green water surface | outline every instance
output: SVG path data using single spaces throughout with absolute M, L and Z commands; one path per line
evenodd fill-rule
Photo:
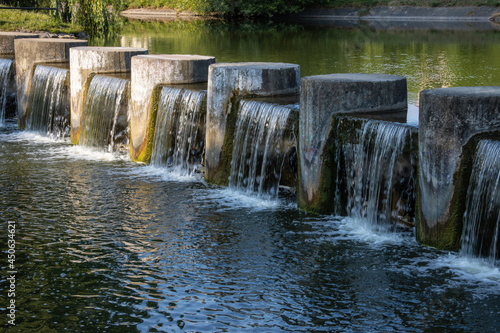
M 479 86 L 500 85 L 500 25 L 484 22 L 476 26 L 472 23 L 416 23 L 407 27 L 405 22 L 383 29 L 376 28 L 381 24 L 365 22 L 355 24 L 348 22 L 312 21 L 305 24 L 293 23 L 233 23 L 199 20 L 160 22 L 128 21 L 125 25 L 121 36 L 113 40 L 95 42 L 107 45 L 148 48 L 150 54 L 194 54 L 215 56 L 218 62 L 252 62 L 256 61 L 293 63 L 301 65 L 301 76 L 338 73 L 373 73 L 401 75 L 408 78 L 408 102 L 418 104 L 418 92 L 424 89 L 460 86 Z

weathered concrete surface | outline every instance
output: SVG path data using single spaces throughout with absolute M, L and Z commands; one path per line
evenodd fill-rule
M 88 45 L 88 41 L 82 40 L 58 39 L 22 38 L 24 39 L 15 39 L 16 71 L 18 123 L 20 128 L 24 128 L 26 119 L 25 111 L 27 107 L 28 99 L 30 92 L 32 75 L 36 64 L 49 62 L 58 63 L 69 61 L 70 55 L 70 49 L 75 47 Z
M 9 32 L 0 32 L 0 54 L 14 54 L 15 51 L 14 42 L 15 39 L 28 38 L 38 38 L 39 36 L 40 35 L 31 33 Z
M 207 112 L 206 154 L 205 167 L 205 178 L 208 182 L 224 186 L 228 184 L 235 126 L 237 118 L 239 100 L 246 96 L 276 96 L 291 95 L 299 93 L 300 69 L 298 65 L 282 63 L 226 63 L 210 65 L 208 79 Z
M 332 187 L 333 177 L 332 169 L 334 161 L 330 151 L 325 151 L 326 144 L 332 137 L 332 116 L 337 113 L 369 113 L 395 111 L 400 111 L 407 107 L 407 91 L 406 78 L 400 76 L 373 74 L 333 74 L 327 75 L 313 76 L 302 78 L 301 83 L 300 113 L 299 122 L 299 173 L 298 204 L 300 209 L 320 213 L 330 213 L 334 211 Z
M 86 90 L 89 82 L 87 82 L 90 74 L 95 73 L 122 73 L 131 71 L 131 59 L 133 56 L 147 54 L 149 50 L 140 48 L 112 47 L 79 47 L 71 49 L 70 60 L 71 103 L 71 142 L 78 145 L 81 128 L 81 120 L 84 107 Z
M 131 125 L 130 140 L 130 153 L 132 161 L 150 163 L 154 133 L 155 112 L 152 110 L 154 95 L 153 91 L 158 84 L 188 84 L 204 82 L 208 81 L 208 69 L 211 64 L 215 63 L 215 58 L 210 56 L 188 55 L 140 55 L 132 58 L 131 103 L 130 108 L 131 112 L 130 127 Z
M 459 246 L 463 215 L 465 204 L 463 197 L 468 183 L 467 170 L 460 170 L 462 160 L 470 157 L 464 151 L 464 147 L 470 139 L 479 134 L 495 131 L 500 131 L 500 87 L 460 87 L 425 90 L 420 93 L 419 136 L 419 187 L 418 208 L 419 218 L 417 224 L 417 239 L 424 244 L 440 248 L 457 250 Z

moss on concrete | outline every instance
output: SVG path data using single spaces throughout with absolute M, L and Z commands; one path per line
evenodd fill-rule
M 163 85 L 157 85 L 153 90 L 150 109 L 148 117 L 148 122 L 146 134 L 146 139 L 136 151 L 134 151 L 133 146 L 130 147 L 131 155 L 131 160 L 134 162 L 139 162 L 148 164 L 150 163 L 153 149 L 155 132 L 156 126 L 159 103 L 161 92 Z M 132 146 L 132 140 L 131 143 Z
M 231 165 L 233 146 L 235 137 L 236 125 L 238 117 L 239 105 L 241 100 L 240 91 L 236 89 L 228 100 L 225 109 L 228 110 L 227 105 L 232 105 L 229 111 L 226 115 L 226 121 L 223 147 L 220 153 L 220 161 L 217 167 L 212 171 L 212 175 L 208 181 L 213 184 L 221 186 L 229 186 L 229 178 L 231 169 Z
M 78 127 L 78 132 L 73 132 L 72 130 L 71 137 L 71 143 L 78 146 L 79 142 L 81 133 L 81 128 L 85 121 L 86 116 L 85 103 L 87 96 L 90 84 L 96 73 L 90 73 L 87 77 L 82 94 L 83 111 L 81 116 L 80 119 L 80 123 Z M 73 129 L 73 126 L 70 127 Z
M 333 115 L 329 134 L 326 140 L 322 154 L 323 161 L 318 192 L 310 201 L 306 201 L 306 196 L 303 190 L 299 190 L 298 201 L 299 208 L 308 212 L 327 214 L 346 215 L 349 201 L 349 186 L 346 173 L 346 163 L 352 163 L 347 159 L 345 147 L 358 145 L 360 141 L 360 133 L 364 124 L 370 119 L 351 114 L 339 113 Z M 410 226 L 414 226 L 416 187 L 415 182 L 418 151 L 418 131 L 411 128 L 406 138 L 405 148 L 395 165 L 397 172 L 395 172 L 391 192 L 392 206 L 390 211 L 399 213 L 390 218 L 395 222 Z M 369 151 L 375 147 L 367 147 Z M 404 205 L 402 209 L 398 204 Z M 370 140 L 371 145 L 375 142 Z
M 310 201 L 306 200 L 307 196 L 302 192 L 306 189 L 299 190 L 298 201 L 298 205 L 299 209 L 309 212 L 320 214 L 329 214 L 333 213 L 337 214 L 346 215 L 345 209 L 347 200 L 347 191 L 345 185 L 341 180 L 346 178 L 343 176 L 344 168 L 339 168 L 339 164 L 344 165 L 338 161 L 343 161 L 343 156 L 338 147 L 345 142 L 352 142 L 356 140 L 357 135 L 357 131 L 361 126 L 361 120 L 346 121 L 341 114 L 334 114 L 331 121 L 330 131 L 325 143 L 324 150 L 322 153 L 323 164 L 322 162 L 320 181 L 318 192 Z M 298 173 L 299 177 L 298 183 L 300 184 L 300 152 L 299 155 L 299 169 Z M 340 202 L 335 201 L 336 197 L 340 198 Z M 341 194 L 336 196 L 337 191 Z
M 464 215 L 466 208 L 466 201 L 473 164 L 478 142 L 484 139 L 500 139 L 500 133 L 496 132 L 479 133 L 472 137 L 462 148 L 462 152 L 460 158 L 460 163 L 453 177 L 454 194 L 450 202 L 450 211 L 449 218 L 445 221 L 440 221 L 432 228 L 427 227 L 421 223 L 421 202 L 420 191 L 417 191 L 417 202 L 416 235 L 417 241 L 425 245 L 439 249 L 456 251 L 460 250 Z
M 297 167 L 298 169 L 297 160 L 297 142 L 296 138 L 298 138 L 299 110 L 292 110 L 289 117 L 283 134 L 283 138 L 286 142 L 285 147 L 286 151 L 284 157 L 284 162 L 281 171 L 280 185 L 287 186 L 291 188 L 297 188 Z

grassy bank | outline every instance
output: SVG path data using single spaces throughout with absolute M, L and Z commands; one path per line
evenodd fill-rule
M 80 26 L 74 23 L 65 23 L 46 12 L 38 12 L 18 10 L 0 10 L 0 31 L 19 31 L 24 32 L 45 31 L 53 33 L 76 33 L 82 30 Z
M 83 9 L 79 20 L 82 24 L 63 22 L 47 12 L 40 12 L 16 10 L 0 10 L 0 31 L 23 31 L 27 32 L 44 31 L 55 33 L 75 33 L 83 31 L 90 35 L 95 37 L 111 35 L 119 31 L 121 24 L 115 15 L 116 11 L 109 12 L 110 6 L 105 7 L 111 3 L 116 10 L 123 8 L 150 8 L 154 9 L 165 8 L 175 9 L 179 11 L 186 10 L 201 14 L 214 14 L 229 17 L 252 17 L 259 16 L 266 17 L 299 12 L 307 8 L 316 7 L 350 7 L 369 8 L 375 6 L 422 6 L 435 7 L 458 6 L 500 6 L 500 0 L 318 0 L 271 0 L 267 1 L 255 0 L 249 0 L 236 2 L 231 0 L 98 0 L 78 0 Z M 4 5 L 1 0 L 0 5 Z
M 288 9 L 303 9 L 309 7 L 362 7 L 385 6 L 406 6 L 429 7 L 471 6 L 500 6 L 500 0 L 322 0 L 318 1 L 312 0 L 299 0 L 287 2 L 295 4 Z M 125 8 L 147 8 L 158 9 L 165 8 L 181 10 L 192 10 L 196 12 L 210 11 L 211 1 L 187 0 L 123 0 Z M 272 0 L 265 3 L 252 3 L 252 1 L 247 1 L 251 6 L 263 9 L 273 10 L 277 9 L 282 1 L 276 0 Z M 229 1 L 217 1 L 221 10 L 230 9 Z M 224 6 L 224 2 L 229 3 Z

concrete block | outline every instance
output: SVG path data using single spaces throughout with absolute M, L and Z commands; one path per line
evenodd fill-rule
M 41 63 L 60 63 L 69 61 L 69 50 L 75 47 L 87 45 L 89 43 L 84 40 L 62 39 L 42 39 L 25 38 L 21 39 L 15 39 L 16 69 L 17 97 L 18 123 L 20 128 L 24 128 L 26 119 L 26 111 L 31 85 L 31 81 L 35 66 Z
M 230 170 L 230 166 L 239 101 L 243 97 L 295 95 L 299 93 L 300 70 L 298 65 L 282 63 L 227 63 L 211 65 L 209 69 L 207 104 L 207 122 L 206 145 L 205 178 L 208 182 L 220 185 L 227 186 Z
M 84 108 L 86 89 L 89 83 L 88 81 L 89 75 L 95 73 L 123 73 L 131 71 L 131 57 L 138 55 L 147 54 L 149 50 L 140 48 L 116 47 L 79 47 L 71 49 L 70 58 L 70 73 L 71 95 L 71 142 L 78 145 L 81 129 L 81 120 Z
M 334 212 L 332 188 L 332 175 L 333 156 L 325 152 L 327 142 L 332 139 L 332 118 L 335 113 L 372 113 L 398 111 L 407 108 L 407 91 L 406 78 L 399 76 L 375 74 L 332 74 L 306 77 L 301 79 L 301 88 L 298 149 L 299 153 L 299 178 L 298 201 L 300 209 L 320 213 L 330 213 Z
M 215 63 L 215 58 L 210 56 L 190 55 L 140 55 L 132 58 L 131 100 L 130 110 L 131 114 L 130 151 L 132 161 L 150 163 L 156 118 L 156 113 L 153 107 L 154 95 L 155 87 L 162 84 L 191 84 L 195 83 L 206 82 L 208 78 L 208 69 L 211 64 Z
M 466 151 L 467 143 L 479 135 L 500 131 L 500 87 L 458 87 L 427 90 L 420 92 L 419 137 L 419 185 L 418 208 L 419 218 L 417 222 L 417 239 L 427 245 L 443 249 L 459 250 L 460 244 L 463 214 L 465 209 L 465 195 L 467 190 L 470 172 L 470 168 L 464 165 L 465 160 L 470 160 L 475 148 Z
M 31 33 L 9 32 L 0 32 L 0 55 L 9 54 L 14 54 L 15 52 L 14 40 L 16 39 L 27 38 L 37 38 L 40 36 L 37 34 Z

